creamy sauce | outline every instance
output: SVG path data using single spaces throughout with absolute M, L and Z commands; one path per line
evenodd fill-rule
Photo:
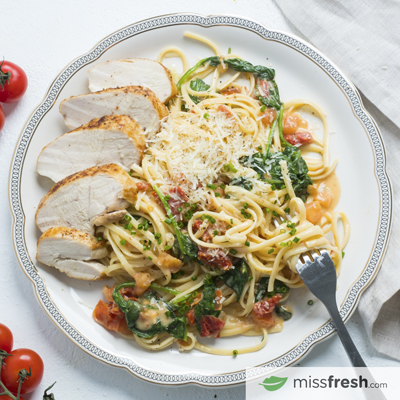
M 163 302 L 159 301 L 158 302 L 155 298 L 151 298 L 150 303 L 148 300 L 144 300 L 141 304 L 142 304 L 142 310 L 136 322 L 136 326 L 139 330 L 144 331 L 151 329 L 153 325 L 160 321 L 163 326 L 168 326 L 174 319 L 166 316 L 166 312 L 169 311 Z
M 340 199 L 341 192 L 341 188 L 339 180 L 336 175 L 334 171 L 328 177 L 321 180 L 316 181 L 313 183 L 321 184 L 319 183 L 324 182 L 327 186 L 333 195 L 333 199 L 330 205 L 326 210 L 326 211 L 330 213 L 333 212 L 337 205 Z

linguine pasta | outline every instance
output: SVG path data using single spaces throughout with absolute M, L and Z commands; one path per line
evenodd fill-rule
M 125 336 L 136 340 L 141 347 L 150 350 L 162 350 L 176 342 L 182 352 L 194 349 L 213 354 L 232 355 L 235 349 L 218 349 L 218 338 L 213 348 L 201 343 L 201 336 L 227 337 L 241 335 L 263 337 L 258 344 L 235 350 L 240 353 L 257 351 L 266 345 L 268 333 L 279 332 L 291 314 L 290 308 L 284 306 L 290 291 L 303 286 L 295 266 L 301 254 L 315 248 L 329 250 L 339 275 L 344 249 L 349 239 L 350 227 L 346 214 L 333 210 L 340 194 L 334 190 L 336 160 L 331 162 L 329 158 L 329 131 L 325 115 L 318 105 L 306 100 L 292 100 L 274 107 L 266 107 L 256 94 L 273 94 L 273 81 L 263 81 L 256 73 L 228 70 L 229 60 L 241 59 L 238 55 L 221 53 L 216 44 L 206 38 L 187 32 L 186 37 L 208 44 L 220 61 L 216 67 L 212 61 L 206 61 L 179 83 L 180 94 L 168 104 L 170 115 L 164 120 L 160 131 L 146 138 L 147 146 L 141 167 L 134 164 L 130 173 L 140 189 L 137 201 L 129 208 L 125 220 L 98 228 L 96 235 L 104 237 L 110 247 L 109 256 L 102 260 L 106 267 L 106 274 L 118 283 L 128 282 L 146 278 L 157 298 L 170 305 L 171 309 L 161 309 L 159 300 L 149 300 L 155 310 L 142 301 L 140 318 L 144 324 L 140 331 L 151 330 L 156 323 L 171 323 L 171 311 L 184 319 L 187 331 L 185 340 L 166 331 L 156 332 L 150 338 L 131 333 Z M 214 318 L 206 330 L 199 310 L 205 307 L 206 288 L 213 288 L 216 296 L 212 306 Z M 168 47 L 159 54 L 158 61 L 162 62 L 167 57 L 180 57 L 185 72 L 191 69 L 186 54 L 177 47 Z M 323 127 L 323 138 L 319 137 L 304 116 L 308 113 L 319 119 Z M 195 250 L 195 257 L 183 253 L 179 236 Z M 302 168 L 304 161 L 309 172 L 294 172 L 293 168 Z M 162 200 L 167 202 L 173 217 L 169 216 Z M 305 142 L 290 144 L 299 138 L 306 137 Z M 219 322 L 219 330 L 213 325 L 216 318 Z M 278 183 L 273 182 L 275 175 L 279 176 Z M 163 199 L 157 194 L 157 189 L 161 192 Z

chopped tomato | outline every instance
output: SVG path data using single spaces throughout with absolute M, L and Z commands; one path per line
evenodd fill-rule
M 265 315 L 263 318 L 257 318 L 253 313 L 253 321 L 259 326 L 264 328 L 268 328 L 272 327 L 275 323 L 275 316 L 273 312 L 266 314 Z
M 267 327 L 274 325 L 274 318 L 273 311 L 278 303 L 282 297 L 280 294 L 277 294 L 272 297 L 262 301 L 255 303 L 253 307 L 253 313 L 258 323 Z
M 171 198 L 167 201 L 170 207 L 172 213 L 177 221 L 182 221 L 183 218 L 180 211 L 178 211 L 178 208 L 184 208 L 184 203 L 188 202 L 188 198 L 182 188 L 178 186 L 168 190 L 168 196 Z M 156 192 L 153 192 L 152 194 L 158 204 L 164 209 L 163 205 Z
M 206 315 L 201 318 L 199 322 L 200 328 L 200 336 L 202 337 L 213 336 L 214 338 L 218 338 L 220 337 L 220 333 L 225 324 L 225 322 L 220 319 L 213 316 L 207 315 Z
M 100 324 L 104 326 L 106 329 L 115 331 L 126 335 L 130 333 L 130 331 L 126 323 L 124 315 L 122 313 L 122 317 L 114 314 L 111 311 L 113 307 L 112 303 L 106 303 L 101 299 L 96 306 L 93 312 L 93 316 L 95 321 Z
M 261 120 L 264 126 L 268 126 L 271 125 L 276 118 L 277 116 L 276 110 L 271 108 L 266 108 L 266 110 L 260 114 L 264 115 L 263 116 Z
M 302 118 L 300 114 L 296 113 L 284 113 L 283 120 L 283 133 L 284 135 L 295 134 L 298 130 L 300 128 L 305 128 L 305 130 L 308 126 L 308 123 Z
M 233 94 L 241 93 L 241 90 L 239 88 L 235 87 L 229 87 L 221 91 L 221 94 L 227 96 Z
M 318 186 L 316 200 L 320 203 L 322 207 L 329 208 L 333 199 L 333 195 L 329 188 L 324 181 Z
M 146 191 L 150 189 L 151 188 L 150 184 L 149 184 L 146 182 L 137 182 L 136 185 L 138 190 L 141 191 Z
M 232 266 L 232 262 L 230 258 L 223 250 L 219 248 L 215 249 L 216 248 L 210 248 L 199 246 L 198 259 L 208 265 L 212 267 L 217 267 L 223 270 L 229 270 Z
M 192 308 L 187 314 L 187 316 L 189 320 L 190 323 L 193 324 L 195 323 L 195 319 L 194 308 Z
M 199 230 L 201 225 L 202 225 L 203 221 L 199 219 L 197 220 L 193 223 L 193 232 L 195 233 Z
M 306 212 L 306 219 L 310 222 L 314 224 L 315 224 L 322 218 L 323 214 L 323 213 L 320 202 L 318 201 L 315 201 L 305 204 Z
M 270 82 L 263 79 L 259 79 L 257 80 L 258 90 L 259 92 L 262 97 L 264 97 L 268 98 L 269 96 L 269 91 L 272 86 L 272 85 Z
M 133 287 L 122 288 L 121 292 L 124 296 L 125 293 L 124 290 L 127 290 L 132 289 L 129 293 L 130 296 L 137 297 L 141 296 L 150 286 L 151 283 L 154 279 L 149 273 L 139 272 L 132 275 L 136 283 L 137 284 Z
M 214 309 L 217 310 L 222 310 L 222 305 L 223 299 L 222 290 L 218 289 L 216 289 L 215 292 L 215 298 Z
M 298 145 L 300 148 L 300 146 L 305 144 L 309 144 L 313 142 L 313 138 L 311 134 L 307 131 L 298 131 L 293 134 L 290 134 L 284 135 L 285 140 L 291 144 L 295 146 Z
M 221 104 L 218 108 L 217 110 L 220 112 L 224 113 L 227 118 L 234 119 L 233 114 L 230 109 L 230 108 L 225 105 Z

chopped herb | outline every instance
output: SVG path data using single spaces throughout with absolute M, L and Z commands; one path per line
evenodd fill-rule
M 121 239 L 120 242 L 121 245 L 125 245 L 126 244 L 126 240 L 125 239 Z
M 163 197 L 166 199 L 164 200 L 168 201 L 172 198 L 168 195 L 167 195 Z
M 179 228 L 183 228 L 184 225 L 182 221 L 179 221 L 177 224 L 177 225 Z
M 287 247 L 287 243 L 285 242 L 281 242 L 280 245 L 282 247 Z
M 132 176 L 131 172 L 127 172 L 129 176 Z
M 262 146 L 258 146 L 257 149 L 261 151 L 262 150 Z
M 203 214 L 201 217 L 202 221 L 203 220 L 207 219 L 211 224 L 215 224 L 216 222 L 215 218 L 214 218 L 211 216 L 207 214 Z
M 232 225 L 227 225 L 226 228 L 228 230 L 232 228 Z
M 220 188 L 224 190 L 226 187 L 226 185 L 222 184 L 221 183 Z
M 230 172 L 236 173 L 238 170 L 234 167 L 232 163 L 227 163 L 229 164 L 224 165 L 224 170 L 227 172 L 232 171 Z
M 224 198 L 226 199 L 230 199 L 231 197 L 231 196 L 227 194 L 227 196 L 226 194 Z
M 182 212 L 183 208 L 182 210 L 182 207 L 178 207 L 177 210 L 178 212 Z
M 245 202 L 244 205 L 244 209 L 247 209 L 249 207 L 247 202 Z
M 237 350 L 233 350 L 233 357 L 236 357 L 238 355 L 238 351 Z
M 207 184 L 207 188 L 212 188 L 210 189 L 215 190 L 219 187 L 217 185 L 213 184 Z
M 311 306 L 314 304 L 314 301 L 312 300 L 310 300 L 306 303 Z
M 292 242 L 290 239 L 287 243 L 287 246 L 290 247 L 291 247 L 293 243 Z
M 186 202 L 184 204 L 185 207 L 190 207 L 190 203 Z
M 213 233 L 214 236 L 218 236 L 218 231 L 216 230 L 214 230 Z
M 161 245 L 162 241 L 161 237 L 160 239 L 157 239 L 157 244 L 160 245 Z
M 253 276 L 250 276 L 248 279 L 249 283 L 252 279 L 253 281 Z
M 192 282 L 193 281 L 196 281 L 197 280 L 197 276 L 195 275 L 191 277 Z
M 171 219 L 168 218 L 163 221 L 167 224 L 170 225 L 171 225 L 172 222 Z
M 209 117 L 209 115 L 210 114 L 207 113 L 203 114 L 203 118 L 206 119 L 210 118 Z
M 295 237 L 293 240 L 293 242 L 297 244 L 300 240 L 298 237 Z
M 132 219 L 129 215 L 125 215 L 124 218 L 126 221 L 131 221 Z
M 277 217 L 280 215 L 274 210 L 273 209 L 272 214 L 273 216 Z
M 284 210 L 286 214 L 289 214 L 290 212 L 290 208 L 288 207 L 289 208 L 285 208 Z
M 230 249 L 229 252 L 230 253 L 234 255 L 236 255 L 237 254 L 237 250 L 233 249 Z
M 131 231 L 130 235 L 131 234 L 132 235 L 136 235 L 136 231 Z
M 272 184 L 271 186 L 271 190 L 274 191 L 276 191 L 277 188 L 275 184 Z
M 285 233 L 287 231 L 285 229 L 281 229 L 280 232 L 281 233 Z
M 261 112 L 264 112 L 266 110 L 267 106 L 265 105 L 263 105 L 260 109 Z
M 221 194 L 217 192 L 215 193 L 215 197 L 221 197 Z
M 162 235 L 161 234 L 157 232 L 157 233 L 154 234 L 155 239 L 157 239 L 161 238 Z
M 297 231 L 294 227 L 290 232 L 291 235 L 293 236 Z
M 249 241 L 245 241 L 245 246 L 250 247 L 250 242 Z
M 230 219 L 230 222 L 233 226 L 233 219 Z
M 170 245 L 168 245 L 164 247 L 164 250 L 167 251 L 171 249 L 173 247 Z
M 152 260 L 153 260 L 153 258 L 149 256 L 148 255 L 147 259 Z
M 274 249 L 270 249 L 268 252 L 268 254 L 270 254 L 274 253 Z
M 103 239 L 103 237 L 97 237 L 98 242 L 99 241 L 102 241 Z
M 344 258 L 345 254 L 344 250 L 343 252 L 342 250 L 342 258 Z
M 268 213 L 270 212 L 270 209 L 269 208 L 265 208 L 265 212 Z
M 231 54 L 231 48 L 229 46 L 228 50 L 228 54 Z

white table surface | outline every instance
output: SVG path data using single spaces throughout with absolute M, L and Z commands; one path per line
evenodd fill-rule
M 0 182 L 0 280 L 0 321 L 10 327 L 14 334 L 15 348 L 22 347 L 32 348 L 42 356 L 45 366 L 44 378 L 39 388 L 25 399 L 41 400 L 44 389 L 53 382 L 58 381 L 53 390 L 57 399 L 147 399 L 245 399 L 244 386 L 227 389 L 209 389 L 196 386 L 188 386 L 173 388 L 149 384 L 134 377 L 125 371 L 100 363 L 74 345 L 48 318 L 36 300 L 31 283 L 21 270 L 15 256 L 11 239 L 11 218 L 8 201 L 8 175 L 14 147 L 25 123 L 33 110 L 42 100 L 55 76 L 73 59 L 89 50 L 103 37 L 129 24 L 154 16 L 178 12 L 194 12 L 206 15 L 224 13 L 241 15 L 255 19 L 271 28 L 297 33 L 282 15 L 272 0 L 202 0 L 197 3 L 193 1 L 129 0 L 58 0 L 15 0 L 11 1 L 1 0 L 2 14 L 0 27 L 1 47 L 0 56 L 21 65 L 28 75 L 29 85 L 27 93 L 20 102 L 3 106 L 6 117 L 6 126 L 0 134 L 0 168 L 3 173 Z M 314 367 L 323 366 L 349 366 L 349 361 L 336 335 L 317 346 L 299 365 Z M 399 366 L 398 362 L 378 353 L 369 342 L 361 319 L 357 310 L 347 325 L 356 344 L 368 366 Z

